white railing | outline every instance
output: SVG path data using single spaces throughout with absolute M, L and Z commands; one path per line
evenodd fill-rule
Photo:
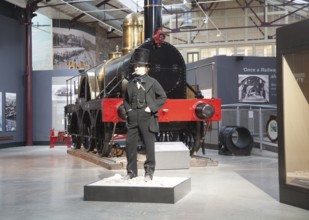
M 219 122 L 219 129 L 223 126 L 231 125 L 240 126 L 246 127 L 250 132 L 254 140 L 254 142 L 258 143 L 260 147 L 260 151 L 264 150 L 263 146 L 265 145 L 274 147 L 278 147 L 277 142 L 272 142 L 267 136 L 266 130 L 266 126 L 267 122 L 271 116 L 277 115 L 277 106 L 275 105 L 243 104 L 226 104 L 222 106 L 222 118 Z

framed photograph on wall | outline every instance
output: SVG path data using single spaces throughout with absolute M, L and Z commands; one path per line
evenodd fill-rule
M 69 81 L 68 86 L 66 82 L 66 81 L 72 77 L 65 77 L 59 76 L 61 77 L 52 77 L 52 127 L 56 130 L 60 130 L 60 131 L 65 129 L 64 111 L 64 107 L 68 104 L 70 104 L 75 103 L 77 95 L 78 89 L 78 82 L 79 78 L 77 77 L 70 80 Z
M 244 75 L 240 74 L 238 78 L 238 92 L 239 102 L 242 103 L 269 103 L 269 76 L 267 75 Z
M 6 131 L 16 131 L 16 93 L 6 93 L 5 96 L 5 117 Z
M 53 61 L 54 69 L 87 69 L 92 66 L 96 65 L 96 36 L 90 33 L 72 28 L 65 28 L 53 27 Z

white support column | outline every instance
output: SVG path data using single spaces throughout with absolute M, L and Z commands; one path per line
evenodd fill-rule
M 265 12 L 264 10 L 265 14 L 265 22 L 268 22 L 268 0 L 266 0 L 265 3 Z M 265 27 L 264 30 L 265 35 L 264 36 L 264 40 L 268 40 L 268 27 Z
M 263 123 L 263 122 L 262 118 L 263 120 L 263 114 L 261 106 L 259 109 L 259 137 L 260 147 L 260 151 L 264 150 L 263 149 L 263 126 L 264 128 Z

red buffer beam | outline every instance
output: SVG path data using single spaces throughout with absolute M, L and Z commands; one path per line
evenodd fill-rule
M 159 122 L 166 122 L 189 121 L 217 121 L 221 119 L 221 99 L 167 99 L 165 104 L 159 111 Z M 121 122 L 125 121 L 125 111 L 123 105 L 123 99 L 115 98 L 106 98 L 102 100 L 102 122 Z

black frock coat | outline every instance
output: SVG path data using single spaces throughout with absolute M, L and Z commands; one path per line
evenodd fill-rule
M 159 132 L 158 115 L 158 110 L 165 104 L 167 97 L 165 91 L 157 80 L 151 77 L 147 74 L 143 77 L 144 82 L 141 85 L 145 88 L 146 96 L 146 103 L 149 108 L 150 108 L 152 117 L 151 116 L 151 120 L 149 124 L 149 129 L 150 131 L 155 133 Z M 124 106 L 127 112 L 132 108 L 131 106 L 133 89 L 136 85 L 134 81 L 130 80 L 127 86 L 127 88 L 124 100 Z

